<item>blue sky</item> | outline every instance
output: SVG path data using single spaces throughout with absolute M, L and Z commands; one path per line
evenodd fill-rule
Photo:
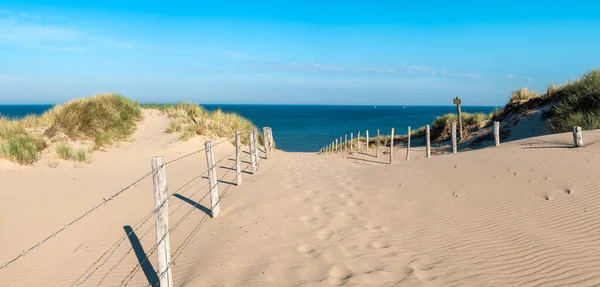
M 73 98 L 105 92 L 117 92 L 129 97 L 148 102 L 189 100 L 201 103 L 284 104 L 448 105 L 453 97 L 460 96 L 464 105 L 503 105 L 511 92 L 522 86 L 544 91 L 549 84 L 564 82 L 598 66 L 600 62 L 600 4 L 593 1 L 455 1 L 178 1 L 63 1 L 4 1 L 0 3 L 0 104 L 58 103 Z

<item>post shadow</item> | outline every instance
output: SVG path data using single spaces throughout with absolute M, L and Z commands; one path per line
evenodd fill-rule
M 178 198 L 202 211 L 209 216 L 213 217 L 212 216 L 212 211 L 199 203 L 192 200 L 186 197 L 179 194 L 172 194 L 177 198 Z
M 371 160 L 363 159 L 355 157 L 346 157 L 349 159 L 357 160 L 362 161 L 374 163 L 383 164 L 388 164 L 385 162 L 375 161 Z
M 147 279 L 148 283 L 152 286 L 159 286 L 160 281 L 158 277 L 157 273 L 149 260 L 147 260 L 147 256 L 137 236 L 129 225 L 123 227 L 125 232 L 129 239 L 135 254 L 142 269 Z
M 219 168 L 230 170 L 236 170 L 235 168 L 224 166 L 219 166 Z M 243 170 L 240 172 L 248 174 L 252 174 L 253 173 Z
M 222 183 L 232 185 L 238 185 L 232 182 L 226 181 L 219 179 L 217 181 L 218 183 Z M 202 176 L 202 178 L 206 179 L 210 179 L 206 176 Z

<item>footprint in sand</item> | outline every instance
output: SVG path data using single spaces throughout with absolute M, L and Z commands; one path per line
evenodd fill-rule
M 323 212 L 327 210 L 327 208 L 323 206 L 317 205 L 318 206 L 314 206 L 312 210 L 315 212 L 319 213 Z
M 311 202 L 310 198 L 298 197 L 297 197 L 293 199 L 302 203 L 309 203 Z
M 308 257 L 314 258 L 320 255 L 320 253 L 316 251 L 315 247 L 309 244 L 302 244 L 304 245 L 300 245 L 297 249 L 297 251 L 307 256 Z
M 344 266 L 336 265 L 329 270 L 328 275 L 329 273 L 329 278 L 328 283 L 331 285 L 338 286 L 343 285 L 354 275 L 352 271 Z
M 363 227 L 369 232 L 378 232 L 382 231 L 382 230 L 381 226 L 374 224 L 368 223 L 370 224 L 367 224 Z
M 314 217 L 310 216 L 303 216 L 298 219 L 302 221 L 308 226 L 312 226 L 316 224 L 318 219 Z
M 327 240 L 331 239 L 331 237 L 336 233 L 331 229 L 326 227 L 318 231 L 317 236 L 319 239 L 323 240 Z
M 346 202 L 346 206 L 351 207 L 357 207 L 363 204 L 362 203 L 361 201 L 349 200 L 350 201 Z
M 371 243 L 370 246 L 376 249 L 383 249 L 387 248 L 391 246 L 390 244 L 384 241 L 380 240 L 376 240 Z
M 339 193 L 338 196 L 343 199 L 347 199 L 352 198 L 352 194 L 348 192 L 342 192 L 344 193 Z

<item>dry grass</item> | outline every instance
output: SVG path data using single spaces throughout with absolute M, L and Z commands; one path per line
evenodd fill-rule
M 167 132 L 172 133 L 181 133 L 181 140 L 186 141 L 197 135 L 201 135 L 211 137 L 234 137 L 236 131 L 242 132 L 241 140 L 243 144 L 248 144 L 248 131 L 256 129 L 255 125 L 247 119 L 235 113 L 230 113 L 220 110 L 208 111 L 197 104 L 186 102 L 176 104 L 141 104 L 143 108 L 157 109 L 169 116 L 171 120 Z M 259 141 L 262 142 L 262 135 L 259 133 Z
M 63 105 L 53 108 L 54 114 L 52 124 L 46 131 L 46 135 L 51 138 L 58 135 L 63 134 L 74 140 L 92 140 L 96 149 L 112 145 L 115 142 L 121 141 L 127 138 L 135 131 L 136 123 L 142 119 L 141 109 L 138 103 L 116 94 L 102 94 L 88 98 L 76 99 L 71 101 Z
M 517 90 L 512 92 L 511 95 L 510 99 L 510 103 L 516 102 L 527 101 L 531 99 L 540 97 L 542 95 L 540 94 L 527 88 L 521 88 Z

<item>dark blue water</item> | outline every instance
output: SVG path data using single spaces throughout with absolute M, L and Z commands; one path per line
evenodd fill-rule
M 362 136 L 367 128 L 373 137 L 379 128 L 382 134 L 389 134 L 393 126 L 396 134 L 405 134 L 408 126 L 416 128 L 432 123 L 436 116 L 456 112 L 455 106 L 318 106 L 293 105 L 205 105 L 206 109 L 213 110 L 219 108 L 225 111 L 238 113 L 249 119 L 262 130 L 263 125 L 272 127 L 277 148 L 286 151 L 308 152 L 317 150 L 339 137 L 352 132 L 356 135 L 360 129 Z M 28 114 L 40 114 L 51 107 L 50 105 L 0 106 L 0 114 L 10 117 L 22 117 Z M 480 112 L 489 113 L 497 107 L 462 107 L 463 112 Z

